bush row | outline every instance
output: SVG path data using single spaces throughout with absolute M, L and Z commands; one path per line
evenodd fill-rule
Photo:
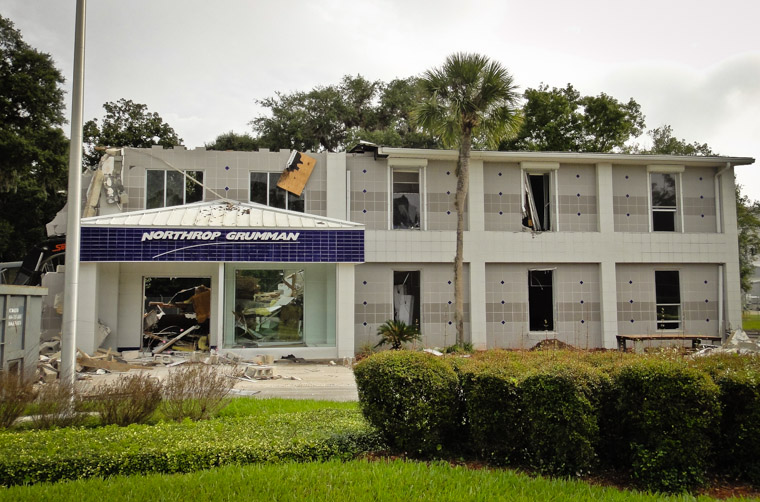
M 495 463 L 525 466 L 548 474 L 575 475 L 609 467 L 627 470 L 642 488 L 673 492 L 693 489 L 705 483 L 707 469 L 715 467 L 760 483 L 760 365 L 757 357 L 721 356 L 688 361 L 677 358 L 632 356 L 615 353 L 520 352 L 490 351 L 470 359 L 438 358 L 424 353 L 386 352 L 368 358 L 355 367 L 361 408 L 368 421 L 377 427 L 389 445 L 409 454 L 432 456 L 443 450 L 449 453 L 473 453 Z
M 310 461 L 332 458 L 348 459 L 360 453 L 382 447 L 379 437 L 356 410 L 318 410 L 312 412 L 271 415 L 264 417 L 240 417 L 220 419 L 203 422 L 161 423 L 153 425 L 108 426 L 94 429 L 74 428 L 19 432 L 0 432 L 0 484 L 4 486 L 100 476 L 189 472 L 223 465 L 259 462 Z

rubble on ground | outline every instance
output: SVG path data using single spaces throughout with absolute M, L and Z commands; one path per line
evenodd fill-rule
M 745 331 L 740 329 L 731 333 L 726 341 L 720 346 L 706 346 L 694 354 L 695 357 L 699 357 L 717 353 L 729 353 L 747 355 L 755 355 L 760 354 L 760 343 L 750 338 Z

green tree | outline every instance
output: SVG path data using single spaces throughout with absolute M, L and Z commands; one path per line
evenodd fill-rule
M 454 272 L 455 294 L 455 320 L 458 345 L 464 345 L 464 310 L 463 251 L 464 213 L 469 184 L 469 161 L 473 144 L 495 147 L 500 142 L 516 133 L 522 120 L 516 105 L 519 97 L 511 75 L 501 64 L 479 54 L 456 53 L 449 56 L 441 67 L 426 71 L 420 81 L 423 97 L 415 112 L 415 119 L 423 129 L 440 138 L 444 146 L 458 147 L 459 153 L 456 169 L 457 183 L 455 202 L 457 214 L 457 230 Z
M 688 143 L 685 140 L 674 137 L 671 125 L 665 125 L 648 131 L 647 134 L 651 137 L 653 144 L 651 148 L 642 150 L 634 149 L 635 153 L 663 154 L 672 155 L 696 155 L 709 156 L 716 155 L 706 143 L 701 144 L 697 142 Z
M 360 75 L 354 76 L 344 76 L 338 85 L 318 86 L 307 92 L 281 93 L 257 102 L 269 112 L 255 118 L 250 122 L 260 146 L 271 150 L 290 149 L 305 151 L 333 151 L 347 150 L 362 140 L 388 146 L 422 148 L 439 147 L 434 138 L 414 127 L 410 119 L 411 112 L 418 99 L 419 90 L 415 78 L 396 79 L 387 84 L 380 81 L 369 81 Z
M 52 219 L 63 203 L 60 191 L 66 188 L 68 145 L 62 127 L 65 122 L 62 84 L 64 80 L 49 54 L 40 52 L 28 45 L 10 20 L 0 16 L 0 261 L 20 260 L 30 247 L 45 237 L 44 223 Z
M 83 128 L 84 158 L 84 165 L 91 167 L 96 167 L 102 154 L 97 150 L 98 147 L 125 147 L 148 148 L 154 145 L 160 145 L 166 147 L 181 145 L 182 140 L 171 126 L 164 122 L 158 113 L 149 111 L 145 104 L 140 104 L 123 98 L 115 102 L 107 102 L 102 106 L 106 111 L 106 115 L 99 126 L 97 118 L 86 122 Z
M 205 148 L 208 150 L 218 150 L 223 151 L 227 150 L 242 151 L 255 151 L 259 149 L 259 141 L 248 133 L 240 134 L 230 131 L 230 132 L 218 135 L 214 141 L 215 142 L 205 144 Z
M 523 107 L 524 121 L 516 137 L 499 145 L 501 150 L 537 151 L 607 152 L 624 150 L 626 142 L 642 134 L 644 126 L 644 117 L 637 102 L 631 99 L 625 104 L 604 93 L 594 96 L 582 96 L 570 83 L 564 88 L 549 88 L 543 84 L 537 89 L 527 89 L 523 96 L 525 100 Z
M 752 286 L 751 279 L 754 273 L 754 262 L 760 252 L 760 203 L 756 201 L 752 201 L 745 195 L 741 195 L 741 186 L 737 184 L 736 189 L 737 221 L 738 229 L 739 260 L 741 288 L 744 293 L 750 292 Z

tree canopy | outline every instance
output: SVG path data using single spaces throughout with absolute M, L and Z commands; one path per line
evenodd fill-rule
M 582 96 L 570 83 L 564 88 L 550 88 L 543 84 L 536 89 L 528 89 L 523 93 L 524 100 L 523 111 L 524 119 L 521 129 L 513 140 L 504 143 L 500 146 L 500 150 L 538 151 L 606 152 L 625 150 L 625 143 L 641 134 L 645 124 L 643 115 L 637 102 L 631 98 L 628 102 L 624 103 L 604 93 L 594 96 Z
M 288 149 L 319 151 L 323 150 L 332 152 L 349 149 L 361 140 L 376 142 L 389 146 L 399 146 L 427 148 L 435 146 L 435 139 L 415 129 L 410 122 L 410 113 L 419 96 L 415 78 L 393 80 L 389 83 L 368 80 L 360 75 L 354 76 L 346 75 L 338 85 L 318 86 L 307 92 L 278 93 L 274 96 L 256 102 L 269 112 L 254 118 L 250 123 L 261 147 L 273 150 Z
M 84 160 L 85 166 L 95 167 L 102 155 L 95 149 L 99 147 L 126 147 L 148 148 L 154 145 L 169 147 L 180 145 L 182 141 L 172 127 L 165 122 L 158 113 L 149 111 L 147 105 L 137 103 L 123 98 L 115 102 L 106 102 L 103 106 L 107 114 L 99 124 L 97 118 L 87 121 L 83 128 Z
M 44 238 L 45 234 L 43 223 L 49 221 L 64 203 L 60 192 L 66 188 L 67 174 L 68 142 L 62 128 L 64 124 L 63 77 L 49 54 L 40 52 L 28 45 L 10 20 L 0 16 L 0 261 L 18 260 L 23 257 L 27 249 Z
M 204 145 L 207 150 L 219 150 L 223 151 L 227 150 L 242 151 L 254 151 L 259 149 L 259 140 L 247 133 L 239 134 L 232 131 L 228 131 L 230 132 L 218 135 L 212 143 L 207 143 Z

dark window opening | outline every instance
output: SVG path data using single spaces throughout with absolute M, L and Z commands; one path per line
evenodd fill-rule
M 411 326 L 416 326 L 419 330 L 420 324 L 420 271 L 394 271 L 393 298 L 394 320 L 401 321 Z
M 175 171 L 150 169 L 146 173 L 146 209 L 169 207 L 203 201 L 203 187 L 193 180 L 202 184 L 204 180 L 204 171 Z
M 184 278 L 154 277 L 144 277 L 143 348 L 157 348 L 184 333 L 171 347 L 175 350 L 208 350 L 209 346 L 211 303 L 211 280 L 207 277 Z
M 553 291 L 553 271 L 549 270 L 531 270 L 529 273 L 529 331 L 554 331 Z
M 681 320 L 680 304 L 681 302 L 680 296 L 679 271 L 655 271 L 656 307 L 657 329 L 679 329 Z
M 277 172 L 250 172 L 250 191 L 249 200 L 252 202 L 277 208 L 301 212 L 305 212 L 305 192 L 297 196 L 277 186 L 281 173 Z
M 660 173 L 650 173 L 652 205 L 652 227 L 653 231 L 676 231 L 677 202 L 676 187 L 676 177 L 670 174 Z
M 531 228 L 536 231 L 541 231 L 550 230 L 551 226 L 550 187 L 550 174 L 532 174 L 526 173 L 524 182 L 525 196 L 522 225 L 526 227 Z
M 392 183 L 393 187 L 393 229 L 420 229 L 420 195 L 419 172 L 394 171 Z

